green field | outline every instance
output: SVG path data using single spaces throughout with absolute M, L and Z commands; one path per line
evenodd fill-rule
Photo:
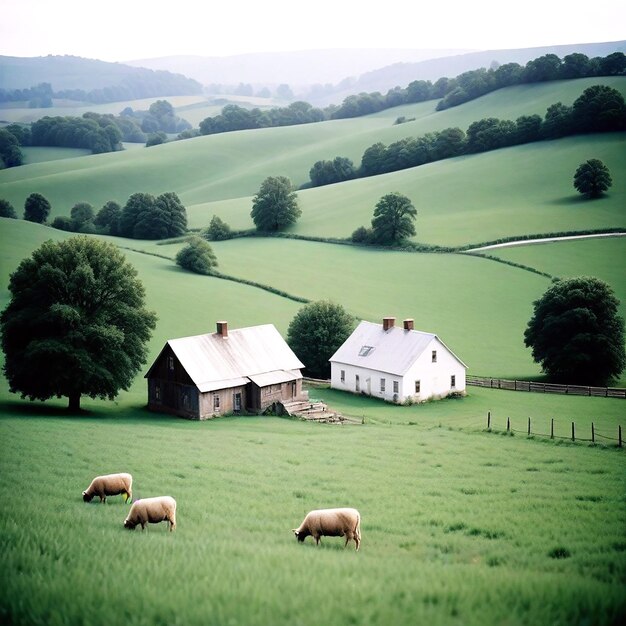
M 121 248 L 146 288 L 147 306 L 159 315 L 146 364 L 131 386 L 112 402 L 82 398 L 83 415 L 68 416 L 65 399 L 31 403 L 10 392 L 3 376 L 0 385 L 0 623 L 20 625 L 197 624 L 551 626 L 622 624 L 626 619 L 626 528 L 624 450 L 616 448 L 618 428 L 626 426 L 624 400 L 501 391 L 469 387 L 467 397 L 402 407 L 316 385 L 309 396 L 354 419 L 355 425 L 332 426 L 271 417 L 227 417 L 200 423 L 147 413 L 145 371 L 168 339 L 214 331 L 217 319 L 226 319 L 233 328 L 272 322 L 284 336 L 301 303 L 255 286 L 184 272 L 172 260 L 182 245 L 106 237 Z M 468 365 L 470 375 L 542 379 L 522 338 L 533 304 L 551 282 L 528 268 L 559 277 L 587 274 L 600 277 L 613 286 L 626 316 L 626 238 L 553 243 L 485 251 L 504 262 L 465 254 L 421 254 L 279 238 L 242 238 L 212 244 L 222 273 L 311 300 L 332 299 L 358 318 L 377 322 L 386 315 L 415 318 L 416 328 L 437 333 Z M 438 114 L 432 102 L 394 109 L 367 118 L 211 136 L 145 149 L 53 161 L 51 152 L 33 153 L 34 164 L 0 171 L 0 197 L 9 199 L 21 216 L 24 198 L 36 190 L 52 200 L 53 215 L 68 214 L 74 203 L 87 200 L 97 208 L 111 198 L 123 204 L 131 193 L 176 191 L 186 205 L 191 227 L 205 227 L 215 212 L 236 228 L 250 228 L 251 197 L 266 176 L 284 174 L 301 184 L 314 160 L 342 155 L 357 160 L 366 146 L 490 117 L 511 118 L 538 112 L 557 100 L 569 105 L 596 78 L 505 89 Z M 626 227 L 625 137 L 616 133 L 544 142 L 445 161 L 383 176 L 298 192 L 303 213 L 293 233 L 342 238 L 369 221 L 378 198 L 392 190 L 409 195 L 418 210 L 416 241 L 448 245 L 475 244 L 501 237 L 558 231 Z M 132 534 L 121 527 L 129 507 L 114 497 L 105 505 L 82 503 L 81 494 L 95 475 L 119 470 L 134 474 L 134 498 L 170 494 L 178 500 L 178 529 L 170 535 L 164 523 Z M 291 532 L 309 509 L 353 505 L 363 514 L 361 552 L 335 538 L 299 545 Z M 0 310 L 8 304 L 8 275 L 46 239 L 60 240 L 72 235 L 25 221 L 0 218 Z M 615 181 L 606 198 L 589 203 L 576 198 L 571 179 L 578 163 L 593 157 L 604 160 Z M 601 79 L 626 93 L 626 78 Z M 409 124 L 393 125 L 399 115 L 417 118 Z M 198 114 L 202 102 L 178 103 Z M 556 440 L 546 438 L 553 418 Z M 575 423 L 577 442 L 571 443 L 571 422 Z M 504 434 L 508 417 L 515 434 Z M 589 443 L 593 423 L 598 443 Z M 626 371 L 616 383 L 626 387 Z M 533 436 L 525 436 L 529 417 Z
M 227 418 L 201 423 L 151 416 L 138 409 L 99 409 L 90 417 L 75 419 L 7 406 L 0 421 L 0 478 L 2 557 L 0 620 L 15 624 L 119 623 L 140 624 L 503 624 L 617 624 L 626 612 L 623 583 L 626 577 L 623 452 L 580 445 L 558 445 L 488 433 L 395 425 L 320 426 L 273 418 Z M 121 470 L 133 473 L 135 498 L 171 494 L 178 502 L 178 529 L 171 535 L 163 524 L 132 533 L 121 527 L 128 509 L 118 496 L 104 505 L 82 503 L 81 493 L 95 474 Z M 324 539 L 318 549 L 310 539 L 300 546 L 290 532 L 312 507 L 346 505 L 356 506 L 362 514 L 362 548 L 358 554 L 339 539 Z

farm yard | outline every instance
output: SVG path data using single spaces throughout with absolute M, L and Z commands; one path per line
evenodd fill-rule
M 83 415 L 68 416 L 65 399 L 31 403 L 10 392 L 4 376 L 0 382 L 0 622 L 8 624 L 308 624 L 609 625 L 626 621 L 626 566 L 625 453 L 615 444 L 619 427 L 626 427 L 624 400 L 468 388 L 464 398 L 400 406 L 311 384 L 308 396 L 353 419 L 350 425 L 324 425 L 271 416 L 229 416 L 198 423 L 147 412 L 145 372 L 168 339 L 212 332 L 218 319 L 234 328 L 273 323 L 283 336 L 304 301 L 326 299 L 341 303 L 354 318 L 379 322 L 384 315 L 415 318 L 415 329 L 437 333 L 468 366 L 468 375 L 545 381 L 522 338 L 534 304 L 554 279 L 588 274 L 606 280 L 621 301 L 619 314 L 626 318 L 626 237 L 570 241 L 484 251 L 488 258 L 468 253 L 421 253 L 285 238 L 244 237 L 211 243 L 224 278 L 187 273 L 174 263 L 184 241 L 144 241 L 93 235 L 119 246 L 145 286 L 147 306 L 159 316 L 143 371 L 113 402 L 83 398 Z M 508 119 L 542 112 L 557 100 L 569 105 L 598 78 L 509 87 L 439 113 L 434 101 L 398 107 L 364 117 L 299 126 L 233 132 L 102 155 L 83 155 L 54 148 L 30 148 L 27 165 L 0 171 L 0 194 L 21 211 L 26 195 L 35 189 L 51 200 L 53 218 L 83 200 L 98 207 L 111 198 L 123 204 L 132 193 L 176 191 L 186 206 L 191 229 L 204 229 L 215 213 L 236 229 L 249 229 L 252 197 L 265 176 L 281 173 L 301 185 L 314 161 L 345 154 L 357 162 L 366 146 L 457 126 L 491 115 Z M 301 237 L 347 238 L 356 227 L 369 224 L 376 200 L 393 189 L 411 197 L 418 212 L 414 242 L 457 247 L 528 235 L 626 228 L 625 133 L 606 133 L 533 143 L 298 192 L 303 215 L 287 232 Z M 134 499 L 169 494 L 178 500 L 176 532 L 169 533 L 164 523 L 127 533 L 122 524 L 130 508 L 119 496 L 85 504 L 80 495 L 94 476 L 112 472 L 132 472 Z M 0 309 L 9 304 L 8 280 L 19 263 L 47 240 L 63 241 L 73 234 L 25 221 L 0 218 Z M 338 538 L 324 537 L 317 548 L 310 537 L 300 546 L 292 531 L 312 508 L 354 506 L 362 513 L 360 552 Z M 615 181 L 607 197 L 589 204 L 575 197 L 571 179 L 577 164 L 592 156 L 605 161 Z M 181 96 L 176 113 L 204 111 L 204 100 Z M 626 95 L 626 77 L 603 77 L 601 81 Z M 592 422 L 600 435 L 595 446 L 589 443 Z M 399 115 L 416 118 L 412 123 L 393 124 Z M 538 435 L 548 433 L 554 418 L 555 441 Z M 626 371 L 613 383 L 626 388 Z M 573 421 L 580 441 L 569 441 Z M 530 417 L 535 435 L 524 434 Z

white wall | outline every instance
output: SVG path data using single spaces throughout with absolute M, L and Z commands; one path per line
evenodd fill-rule
M 403 377 L 360 367 L 332 362 L 331 367 L 331 388 L 356 393 L 362 393 L 390 401 L 394 401 L 394 381 L 398 383 L 397 402 L 401 402 L 410 397 L 416 401 L 423 401 L 433 398 L 443 397 L 452 392 L 465 392 L 465 368 L 436 337 L 435 337 Z M 420 395 L 415 394 L 415 380 L 420 380 Z M 437 351 L 437 362 L 432 364 L 432 350 Z M 381 392 L 380 385 L 383 378 L 385 379 L 385 391 Z M 356 389 L 355 379 L 358 374 L 360 389 Z M 345 371 L 345 382 L 341 381 L 341 370 Z M 451 388 L 451 378 L 455 375 L 455 387 Z

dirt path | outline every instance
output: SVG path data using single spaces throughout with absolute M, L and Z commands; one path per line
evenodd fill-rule
M 621 232 L 617 233 L 605 233 L 558 237 L 534 239 L 520 240 L 485 246 L 469 249 L 464 252 L 476 252 L 500 248 L 517 246 L 535 244 L 540 244 L 553 242 L 573 240 L 594 238 L 611 237 L 619 237 L 626 236 L 626 232 Z

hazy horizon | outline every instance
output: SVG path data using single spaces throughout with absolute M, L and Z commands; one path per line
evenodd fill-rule
M 626 3 L 614 0 L 600 0 L 582 12 L 569 1 L 527 0 L 522 7 L 507 7 L 489 0 L 455 1 L 425 6 L 398 0 L 386 3 L 383 10 L 372 11 L 352 0 L 340 3 L 328 0 L 318 0 L 313 11 L 284 0 L 268 0 L 263 3 L 242 3 L 199 6 L 191 0 L 180 0 L 174 4 L 144 0 L 83 3 L 76 0 L 1 0 L 3 18 L 0 25 L 0 55 L 23 57 L 67 55 L 117 62 L 173 56 L 225 57 L 267 52 L 292 52 L 335 49 L 424 50 L 490 50 L 618 41 L 623 40 L 626 20 Z

